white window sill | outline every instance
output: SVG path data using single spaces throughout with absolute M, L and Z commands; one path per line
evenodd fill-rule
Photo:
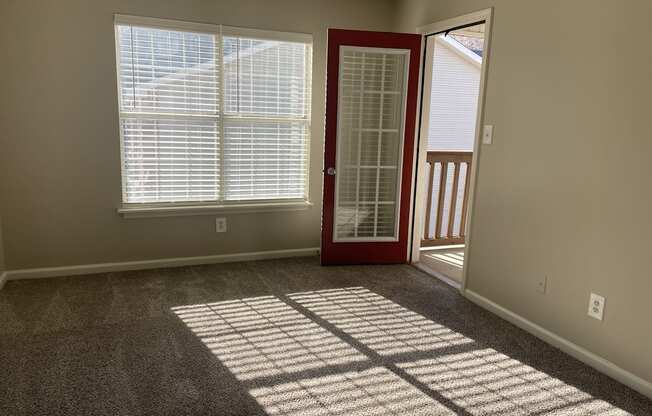
M 289 202 L 270 202 L 258 203 L 252 202 L 237 204 L 220 205 L 216 204 L 198 205 L 149 205 L 145 206 L 131 205 L 125 205 L 117 209 L 118 213 L 127 219 L 136 218 L 168 217 L 183 216 L 192 216 L 222 214 L 236 214 L 287 211 L 292 211 L 305 210 L 311 208 L 313 204 L 308 201 L 291 201 Z

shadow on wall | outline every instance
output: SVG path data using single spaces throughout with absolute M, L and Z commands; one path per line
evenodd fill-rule
M 424 415 L 625 415 L 629 413 L 576 388 L 490 348 L 481 347 L 473 340 L 430 320 L 362 287 L 345 288 L 289 294 L 284 296 L 267 296 L 176 307 L 171 309 L 233 374 L 269 415 L 365 415 L 369 414 Z

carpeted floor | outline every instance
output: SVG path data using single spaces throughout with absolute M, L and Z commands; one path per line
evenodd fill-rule
M 11 281 L 0 293 L 0 415 L 391 415 L 652 415 L 651 401 L 466 301 L 454 290 L 409 266 L 320 267 L 316 258 L 301 258 L 27 281 Z

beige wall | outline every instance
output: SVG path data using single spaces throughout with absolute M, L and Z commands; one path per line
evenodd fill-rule
M 8 174 L 0 176 L 0 190 L 6 193 L 0 204 L 3 214 L 7 267 L 15 269 L 282 249 L 316 247 L 320 240 L 321 174 L 323 147 L 326 31 L 328 27 L 371 29 L 391 28 L 394 3 L 390 0 L 111 0 L 11 0 L 0 2 L 0 46 L 5 74 L 0 77 L 0 115 L 4 132 L 0 142 L 0 163 Z M 113 22 L 113 13 L 141 15 L 275 30 L 311 33 L 314 37 L 312 129 L 310 192 L 314 207 L 308 211 L 239 215 L 228 215 L 228 234 L 214 233 L 214 216 L 124 220 L 114 212 L 121 200 L 120 163 L 115 72 Z
M 327 26 L 385 30 L 395 19 L 397 30 L 413 31 L 416 26 L 494 5 L 495 21 L 485 121 L 496 126 L 494 146 L 482 147 L 470 263 L 470 289 L 647 379 L 652 381 L 652 341 L 647 298 L 652 291 L 651 223 L 646 219 L 652 208 L 652 164 L 648 161 L 652 148 L 648 126 L 652 85 L 652 56 L 644 41 L 652 37 L 650 1 L 535 0 L 404 0 L 395 7 L 392 0 L 115 0 L 109 1 L 67 0 L 47 1 L 12 0 L 0 2 L 0 50 L 7 65 L 0 65 L 0 123 L 4 133 L 0 140 L 0 191 L 7 268 L 12 269 L 308 247 L 319 245 L 324 98 L 325 38 Z M 123 220 L 114 211 L 120 200 L 119 153 L 112 14 L 117 12 L 314 34 L 313 132 L 310 187 L 315 208 L 308 211 L 229 216 L 229 233 L 214 234 L 212 216 Z M 590 290 L 607 296 L 606 319 L 602 323 L 585 317 Z M 549 275 L 548 295 L 535 292 L 535 276 Z
M 415 27 L 495 5 L 494 35 L 490 60 L 485 123 L 495 125 L 494 145 L 482 146 L 470 258 L 469 288 L 524 317 L 652 382 L 652 329 L 649 297 L 652 292 L 652 222 L 648 220 L 652 207 L 652 143 L 650 131 L 650 98 L 652 94 L 652 55 L 646 41 L 652 38 L 652 1 L 635 1 L 553 0 L 414 0 L 401 2 L 396 30 L 414 31 Z M 601 322 L 586 317 L 591 290 L 607 297 L 605 321 Z M 542 296 L 535 291 L 535 276 L 549 275 L 548 294 Z

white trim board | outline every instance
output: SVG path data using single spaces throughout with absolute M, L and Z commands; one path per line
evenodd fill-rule
M 310 248 L 279 250 L 229 254 L 190 257 L 170 258 L 125 262 L 107 263 L 80 265 L 57 267 L 11 270 L 5 272 L 5 280 L 14 280 L 59 277 L 124 271 L 153 269 L 160 268 L 222 263 L 245 261 L 299 257 L 317 255 L 320 249 L 316 247 Z
M 453 28 L 462 25 L 481 21 L 485 21 L 485 40 L 483 57 L 480 69 L 481 73 L 479 90 L 474 143 L 468 200 L 468 205 L 466 227 L 466 242 L 464 252 L 465 261 L 462 272 L 461 293 L 466 289 L 472 241 L 472 227 L 474 215 L 475 188 L 478 176 L 478 169 L 482 142 L 481 137 L 485 119 L 484 114 L 486 91 L 486 82 L 490 63 L 493 13 L 493 7 L 417 28 L 416 32 L 426 36 Z M 418 157 L 416 171 L 421 172 L 426 165 L 428 122 L 428 118 L 423 115 L 430 113 L 430 99 L 424 99 L 430 96 L 430 87 L 432 82 L 430 70 L 421 76 L 422 83 L 421 104 L 419 136 Z M 416 230 L 423 230 L 426 198 L 426 183 L 417 177 L 414 208 L 415 212 L 412 233 L 412 249 L 411 262 L 419 262 L 421 243 L 421 232 Z M 430 67 L 434 58 L 433 49 L 426 44 L 425 67 Z M 427 38 L 426 43 L 435 38 L 431 37 Z
M 7 272 L 3 272 L 1 273 L 0 274 L 0 289 L 1 291 L 4 285 L 8 279 L 8 275 Z
M 433 23 L 418 27 L 416 31 L 421 34 L 428 35 L 466 24 L 489 19 L 493 12 L 493 7 L 491 7 L 451 18 Z M 485 34 L 488 30 L 485 25 Z
M 499 305 L 477 293 L 467 289 L 463 292 L 464 296 L 472 302 L 504 319 L 549 344 L 555 347 L 604 374 L 626 385 L 644 395 L 652 399 L 652 383 L 639 377 L 632 373 L 572 342 L 567 340 L 552 332 Z

